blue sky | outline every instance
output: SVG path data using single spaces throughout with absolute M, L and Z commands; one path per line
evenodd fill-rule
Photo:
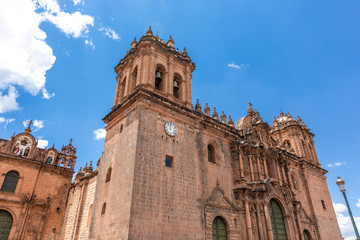
M 359 127 L 360 115 L 358 110 L 360 102 L 360 47 L 360 3 L 356 1 L 283 1 L 248 0 L 238 1 L 164 1 L 126 0 L 122 1 L 78 0 L 5 0 L 0 3 L 0 93 L 0 138 L 8 139 L 12 134 L 24 131 L 23 120 L 38 120 L 33 132 L 35 137 L 42 139 L 42 144 L 59 148 L 73 137 L 78 157 L 76 169 L 91 160 L 96 162 L 101 155 L 104 142 L 103 138 L 95 139 L 94 131 L 105 127 L 101 119 L 111 110 L 115 88 L 115 74 L 113 68 L 129 49 L 134 37 L 140 38 L 151 24 L 154 33 L 166 41 L 171 33 L 175 42 L 175 46 L 181 50 L 186 47 L 188 53 L 197 66 L 193 74 L 192 87 L 193 103 L 198 98 L 203 107 L 207 101 L 211 108 L 216 107 L 218 112 L 225 111 L 235 121 L 246 114 L 247 104 L 250 100 L 264 119 L 272 125 L 273 117 L 279 115 L 280 110 L 302 118 L 315 135 L 316 149 L 322 166 L 329 171 L 327 179 L 333 203 L 345 203 L 335 183 L 337 175 L 345 179 L 349 201 L 360 226 L 360 190 L 358 186 L 360 179 L 358 157 L 360 153 Z M 344 235 L 351 239 L 352 232 L 348 216 L 342 205 L 336 206 Z

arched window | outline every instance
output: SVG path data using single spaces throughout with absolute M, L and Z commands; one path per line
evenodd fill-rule
M 227 229 L 226 225 L 224 221 L 221 217 L 216 217 L 213 222 L 212 226 L 213 234 L 213 240 L 227 240 Z
M 4 210 L 0 210 L 0 239 L 8 239 L 11 229 L 13 221 L 13 219 L 10 213 Z
M 87 226 L 89 226 L 91 221 L 92 212 L 93 206 L 93 204 L 91 204 L 89 208 L 87 220 Z
M 110 181 L 111 177 L 112 168 L 110 167 L 107 172 L 106 177 L 105 183 Z
M 6 174 L 4 181 L 2 185 L 1 191 L 8 192 L 15 192 L 16 187 L 18 182 L 19 176 L 19 174 L 18 173 L 14 171 L 11 171 Z
M 311 238 L 309 232 L 306 230 L 303 231 L 304 239 L 305 240 L 311 240 Z
M 215 160 L 215 150 L 214 148 L 210 143 L 207 148 L 208 152 L 208 161 L 213 163 L 217 162 Z
M 106 203 L 103 203 L 102 207 L 101 214 L 105 214 L 106 208 Z
M 69 160 L 68 163 L 67 168 L 71 168 L 72 166 L 72 160 Z
M 283 213 L 279 204 L 273 199 L 272 199 L 269 204 L 269 211 L 271 219 L 272 227 L 273 232 L 274 240 L 287 240 L 287 236 L 286 231 L 284 220 Z

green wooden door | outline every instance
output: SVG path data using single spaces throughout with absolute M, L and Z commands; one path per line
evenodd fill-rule
M 225 222 L 220 217 L 216 217 L 213 222 L 212 226 L 213 232 L 213 240 L 227 240 L 227 230 Z
M 272 199 L 269 204 L 269 211 L 271 219 L 272 227 L 273 232 L 274 240 L 287 240 L 287 237 L 285 225 L 282 211 L 279 205 L 276 201 Z
M 311 240 L 309 233 L 305 230 L 304 229 L 303 235 L 304 233 L 304 240 Z
M 8 236 L 9 236 L 13 220 L 11 214 L 8 212 L 4 210 L 0 210 L 0 240 L 8 240 Z

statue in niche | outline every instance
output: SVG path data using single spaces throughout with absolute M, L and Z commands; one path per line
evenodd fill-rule
M 19 152 L 20 148 L 19 147 L 19 143 L 17 143 L 14 148 L 12 152 L 12 153 L 17 154 Z
M 47 159 L 46 163 L 49 164 L 53 163 L 52 162 L 52 157 L 49 156 Z
M 28 147 L 27 147 L 24 152 L 24 156 L 26 156 L 27 157 L 29 153 L 30 148 Z

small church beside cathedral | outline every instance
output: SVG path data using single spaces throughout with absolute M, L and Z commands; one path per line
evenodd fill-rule
M 314 135 L 299 117 L 295 120 L 290 114 L 281 112 L 270 125 L 262 120 L 259 112 L 249 103 L 247 115 L 235 122 L 223 112 L 219 115 L 215 109 L 211 110 L 207 103 L 203 108 L 199 102 L 192 106 L 191 81 L 195 66 L 185 49 L 181 52 L 174 48 L 174 40 L 170 37 L 167 42 L 154 35 L 150 27 L 145 35 L 131 43 L 131 48 L 115 67 L 116 83 L 114 103 L 110 112 L 102 119 L 106 124 L 106 136 L 103 154 L 96 165 L 91 162 L 78 172 L 71 184 L 76 157 L 76 150 L 70 143 L 59 151 L 54 148 L 39 149 L 29 127 L 24 132 L 5 140 L 0 139 L 0 239 L 110 240 L 114 239 L 127 240 L 286 240 L 342 240 L 326 181 L 326 171 L 321 166 L 316 153 L 313 139 Z

